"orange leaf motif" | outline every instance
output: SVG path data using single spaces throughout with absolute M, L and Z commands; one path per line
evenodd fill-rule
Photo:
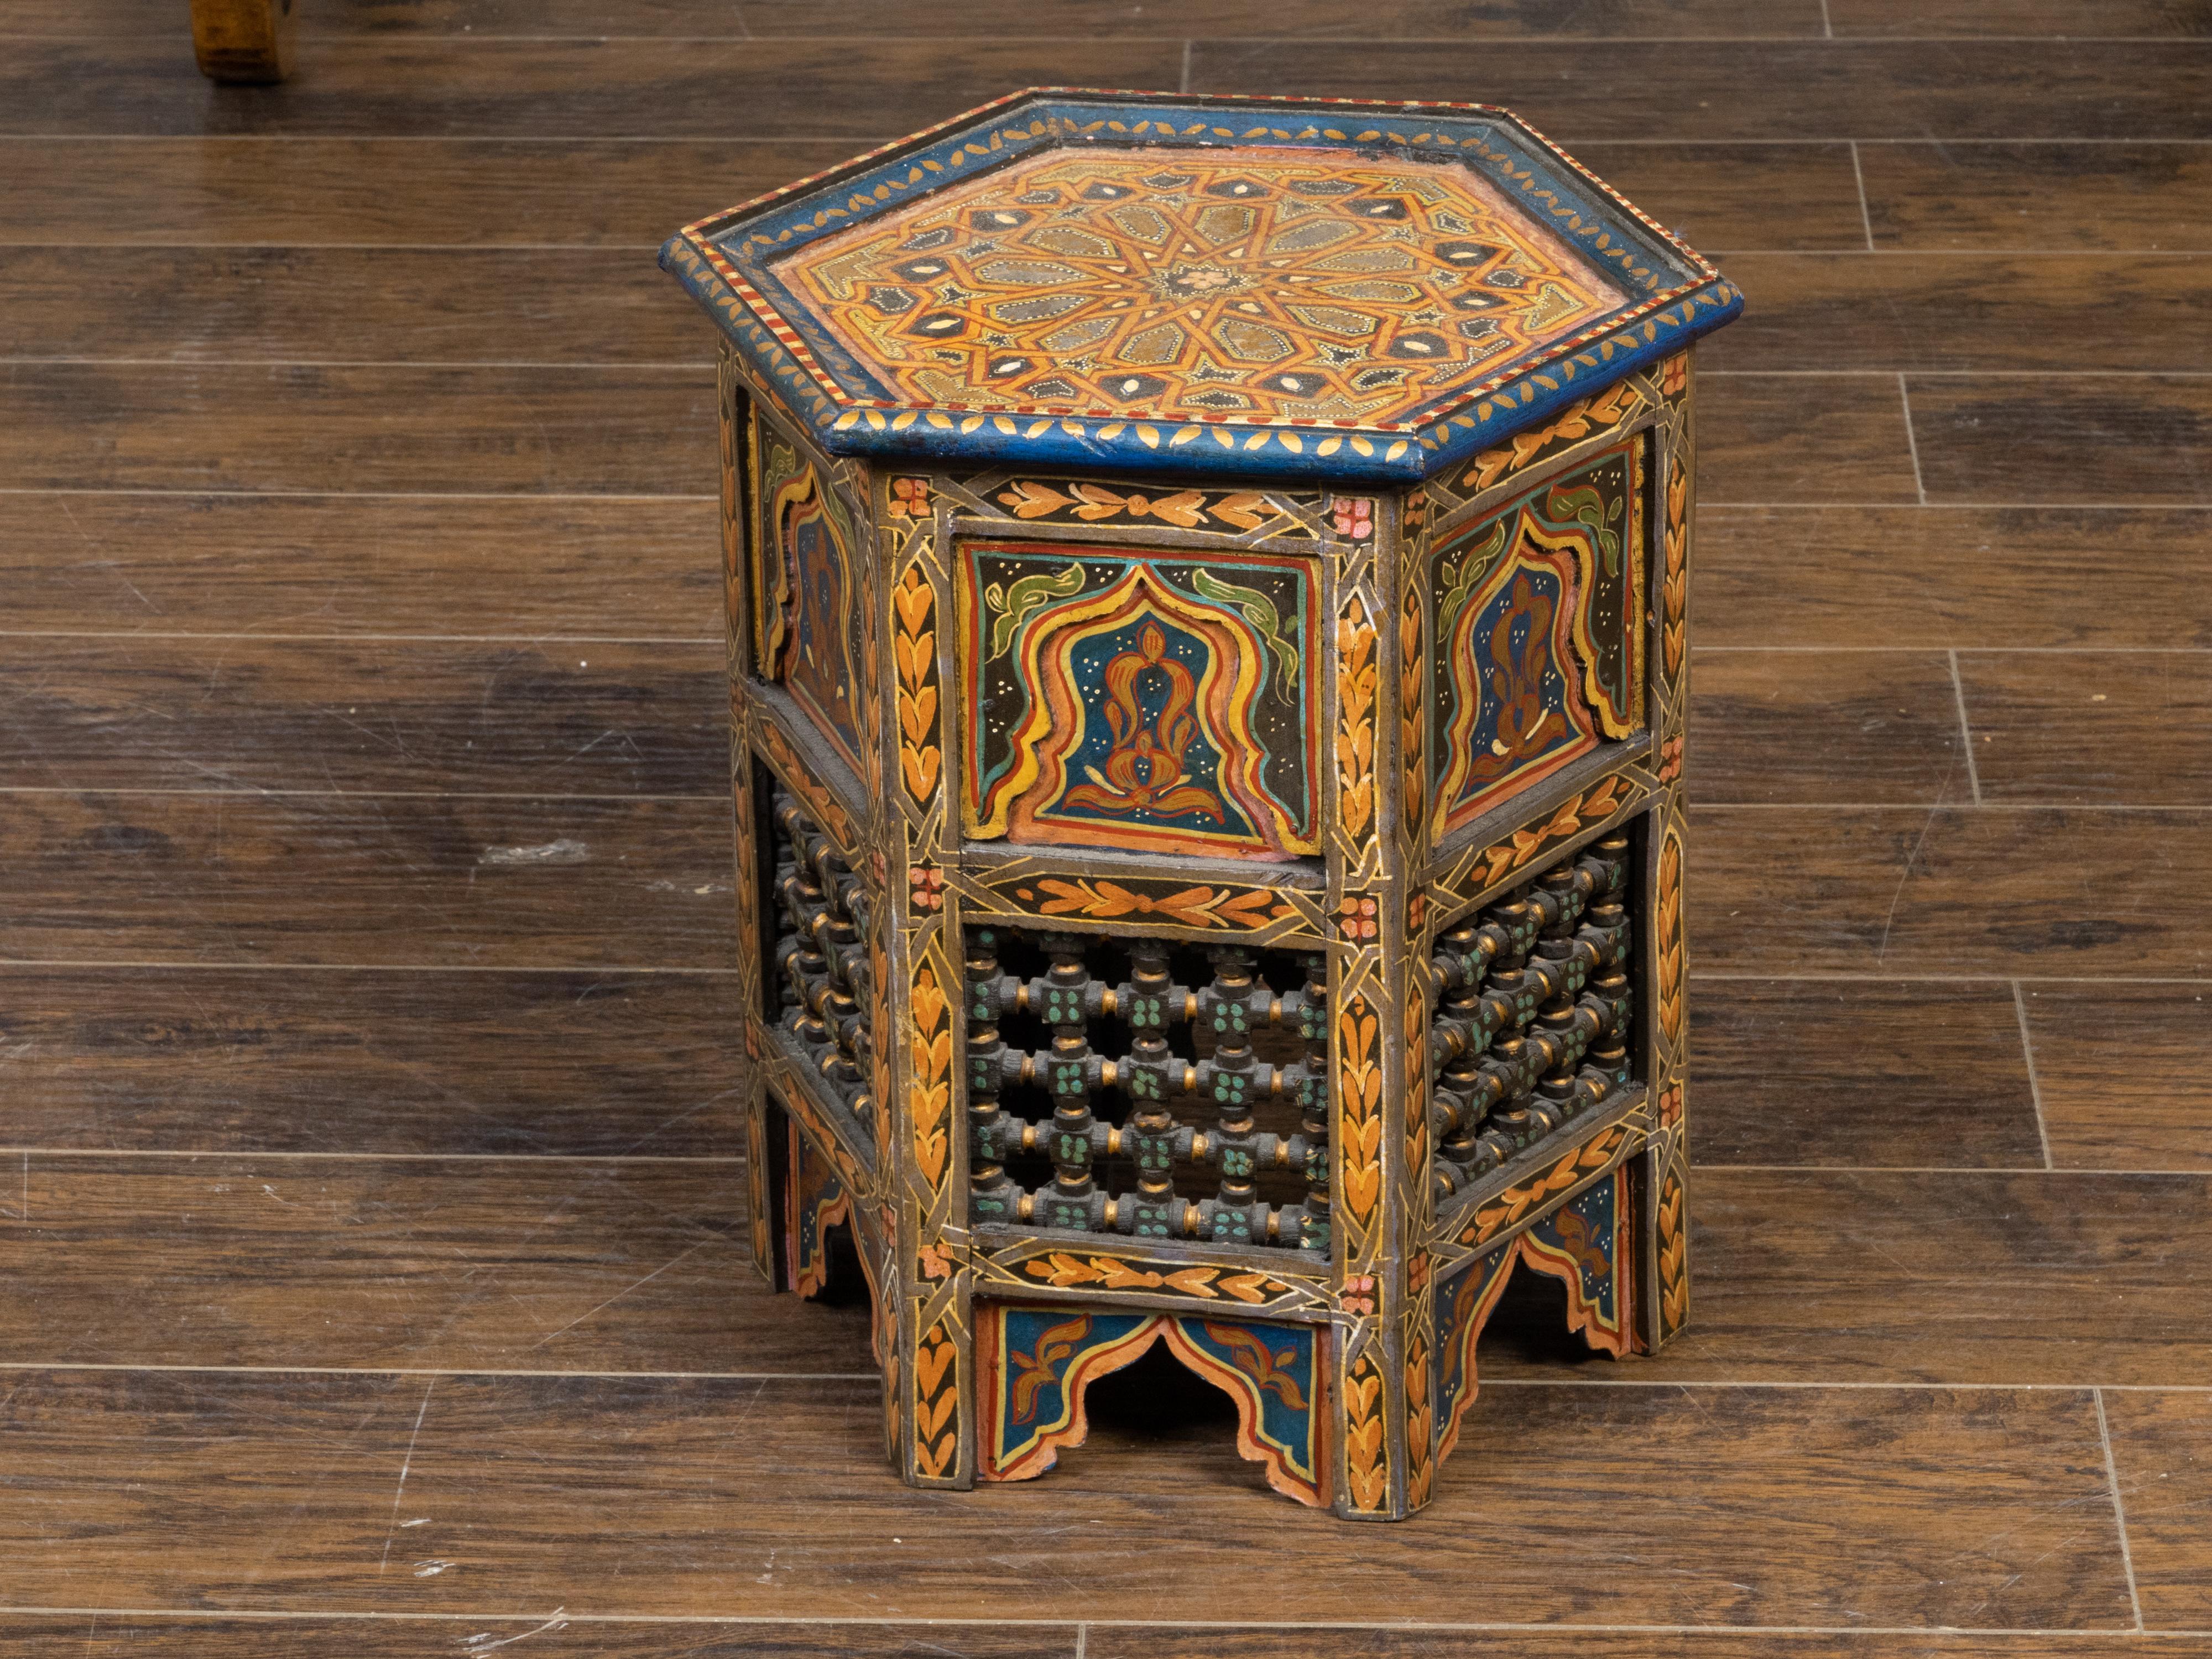
M 1669 678 L 1680 674 L 1684 656 L 1688 541 L 1687 503 L 1690 474 L 1682 457 L 1674 457 L 1668 482 L 1662 586 L 1662 653 Z
M 1680 1042 L 1682 1031 L 1684 951 L 1681 925 L 1681 882 L 1682 842 L 1671 829 L 1662 837 L 1657 871 L 1656 935 L 1658 948 L 1658 988 L 1660 1027 L 1670 1043 Z
M 1476 1244 L 1488 1239 L 1544 1202 L 1577 1185 L 1590 1173 L 1606 1166 L 1628 1133 L 1626 1125 L 1616 1124 L 1575 1151 L 1567 1153 L 1539 1176 L 1501 1192 L 1492 1202 L 1480 1209 L 1459 1237 L 1462 1244 Z
M 958 1450 L 957 1367 L 957 1348 L 940 1320 L 919 1339 L 915 1357 L 915 1458 L 917 1472 L 928 1478 L 945 1476 L 956 1462 Z
M 1161 896 L 1136 892 L 1103 878 L 1071 880 L 1054 878 L 1040 880 L 1035 885 L 1053 896 L 1039 906 L 1039 914 L 1048 915 L 1077 914 L 1100 919 L 1111 919 L 1129 915 L 1163 915 L 1191 927 L 1261 928 L 1282 917 L 1295 914 L 1294 908 L 1272 890 L 1193 887 Z
M 926 960 L 916 966 L 911 983 L 910 1005 L 914 1024 L 910 1044 L 913 1075 L 910 1084 L 910 1102 L 915 1127 L 915 1147 L 918 1167 L 933 1188 L 941 1184 L 948 1163 L 952 1034 L 945 1017 L 946 1001 L 932 966 Z
M 1682 1229 L 1684 1192 L 1680 1180 L 1670 1171 L 1662 1188 L 1657 1210 L 1662 1316 L 1669 1333 L 1681 1326 L 1686 1320 L 1687 1293 L 1686 1265 L 1686 1241 Z
M 1350 1226 L 1363 1235 L 1372 1226 L 1381 1192 L 1382 1073 L 1379 1060 L 1379 1021 L 1363 996 L 1353 996 L 1338 1018 L 1338 1082 L 1340 1158 L 1338 1194 Z
M 1378 672 L 1376 658 L 1376 634 L 1369 611 L 1357 593 L 1353 593 L 1341 614 L 1337 634 L 1339 711 L 1338 754 L 1340 826 L 1347 836 L 1363 837 L 1372 825 L 1374 811 L 1374 731 Z
M 1083 1338 L 1089 1334 L 1091 1321 L 1088 1316 L 1079 1316 L 1048 1328 L 1039 1338 L 1033 1353 L 1013 1352 L 1010 1356 L 1017 1370 L 1012 1395 L 1014 1422 L 1026 1423 L 1034 1417 L 1036 1397 L 1045 1387 L 1057 1383 L 1063 1364 L 1079 1351 Z
M 1234 1369 L 1251 1378 L 1260 1390 L 1273 1392 L 1294 1412 L 1307 1409 L 1307 1401 L 1295 1378 L 1280 1367 L 1293 1358 L 1295 1350 L 1286 1350 L 1279 1357 L 1272 1352 L 1266 1342 L 1243 1327 L 1221 1325 L 1207 1320 L 1201 1327 L 1209 1338 L 1229 1351 Z
M 1632 383 L 1624 380 L 1601 394 L 1573 403 L 1549 425 L 1516 435 L 1510 445 L 1479 453 L 1460 481 L 1462 488 L 1485 489 L 1510 471 L 1528 463 L 1556 441 L 1575 441 L 1595 431 L 1616 425 L 1635 411 L 1642 400 Z
M 938 694 L 935 681 L 934 589 L 918 567 L 910 568 L 893 597 L 901 633 L 894 641 L 895 666 L 898 678 L 898 715 L 902 744 L 901 775 L 910 796 L 918 805 L 927 805 L 935 791 L 941 772 L 941 752 L 936 733 Z
M 1381 1403 L 1382 1378 L 1370 1357 L 1363 1353 L 1346 1372 L 1346 1383 L 1347 1476 L 1356 1505 L 1363 1510 L 1379 1510 L 1383 1504 L 1389 1480 Z

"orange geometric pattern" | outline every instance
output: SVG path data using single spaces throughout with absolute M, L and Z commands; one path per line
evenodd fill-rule
M 1463 167 L 1293 149 L 1208 155 L 1191 149 L 1138 149 L 1044 152 L 931 195 L 912 212 L 876 218 L 803 246 L 775 268 L 844 347 L 905 400 L 985 409 L 1054 404 L 1162 419 L 1227 415 L 1303 421 L 1390 422 L 1622 307 L 1626 298 Z

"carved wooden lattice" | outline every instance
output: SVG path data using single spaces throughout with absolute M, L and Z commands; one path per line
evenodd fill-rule
M 1435 1154 L 1432 1165 L 1439 1198 L 1459 1190 L 1632 1084 L 1632 1006 L 1628 902 L 1629 836 L 1617 832 L 1555 862 L 1437 935 L 1433 963 L 1440 988 L 1430 1040 Z
M 770 820 L 775 862 L 772 886 L 776 927 L 771 975 L 781 1024 L 803 1043 L 828 1086 L 872 1133 L 878 1108 L 870 1091 L 871 1039 L 866 1010 L 872 1006 L 866 939 L 869 919 L 869 895 L 794 798 L 779 787 L 772 795 Z
M 1123 940 L 975 927 L 967 931 L 968 1104 L 971 1148 L 970 1221 L 1327 1250 L 1330 1232 L 1327 970 L 1324 957 L 1224 945 L 1200 951 L 1142 938 Z M 1051 1178 L 1031 1187 L 1016 1177 L 1024 1162 Z M 1295 1201 L 1271 1203 L 1267 1188 L 1287 1185 Z M 1201 968 L 1211 974 L 1202 988 L 1176 982 Z M 1031 975 L 1006 970 L 1022 964 L 1043 968 Z

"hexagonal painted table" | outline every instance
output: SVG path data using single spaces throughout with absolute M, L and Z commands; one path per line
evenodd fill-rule
M 723 495 L 755 1252 L 763 1269 L 802 1292 L 821 1288 L 848 1229 L 872 1299 L 890 1457 L 909 1482 L 953 1486 L 1039 1474 L 1083 1437 L 1085 1384 L 1159 1344 L 1237 1402 L 1240 1446 L 1278 1489 L 1351 1517 L 1397 1518 L 1422 1506 L 1474 1395 L 1475 1339 L 1516 1266 L 1561 1279 L 1571 1325 L 1607 1353 L 1652 1349 L 1680 1328 L 1686 1310 L 1681 763 L 1691 464 L 1690 342 L 1736 314 L 1741 296 L 1705 263 L 1504 110 L 1042 90 L 1020 94 L 684 229 L 661 257 L 722 327 Z

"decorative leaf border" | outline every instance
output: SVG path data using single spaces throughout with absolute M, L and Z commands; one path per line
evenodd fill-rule
M 988 493 L 989 501 L 1019 521 L 1091 524 L 1117 520 L 1149 520 L 1182 530 L 1220 529 L 1221 532 L 1317 539 L 1312 521 L 1321 511 L 1319 497 L 1296 498 L 1257 491 L 1191 488 L 1146 490 L 1119 480 L 1115 485 L 1071 478 L 1014 476 Z
M 1259 933 L 1305 917 L 1305 912 L 1282 890 L 1209 884 L 1179 886 L 1172 881 L 1130 878 L 1120 883 L 1100 877 L 1031 877 L 993 888 L 995 895 L 1019 902 L 1023 913 L 1043 919 L 1080 918 L 1097 921 L 1152 917 L 1193 930 Z
M 1265 1273 L 1208 1264 L 1145 1263 L 1119 1255 L 1057 1248 L 1019 1263 L 1021 1273 L 1036 1284 L 1057 1289 L 1096 1288 L 1105 1291 L 1147 1291 L 1207 1302 L 1230 1301 L 1253 1307 L 1265 1306 L 1294 1292 L 1292 1284 Z
M 1389 1486 L 1389 1459 L 1384 1404 L 1384 1379 L 1370 1346 L 1355 1357 L 1342 1374 L 1346 1467 L 1346 1498 L 1354 1510 L 1377 1512 L 1387 1508 Z
M 1659 1339 L 1662 1343 L 1674 1336 L 1686 1323 L 1688 1301 L 1685 1183 L 1674 1161 L 1670 1158 L 1662 1177 L 1656 1208 L 1657 1225 L 1657 1257 L 1660 1286 Z
M 1654 915 L 1656 991 L 1659 1025 L 1671 1054 L 1679 1053 L 1684 1025 L 1685 956 L 1682 927 L 1682 876 L 1684 849 L 1681 836 L 1673 818 L 1663 818 L 1657 858 Z
M 1338 827 L 1342 838 L 1364 842 L 1374 827 L 1376 810 L 1376 720 L 1379 684 L 1378 638 L 1372 615 L 1358 592 L 1349 592 L 1345 597 L 1337 628 L 1337 690 L 1339 714 L 1336 748 L 1338 778 Z
M 954 1042 L 949 1002 L 932 963 L 925 957 L 916 962 L 911 979 L 908 1006 L 911 1024 L 908 1104 L 916 1167 L 932 1193 L 942 1188 L 951 1161 L 950 1127 L 952 1110 L 951 1075 Z
M 1671 447 L 1667 478 L 1661 583 L 1661 649 L 1666 673 L 1670 682 L 1680 675 L 1686 658 L 1688 533 L 1688 499 L 1691 474 L 1679 446 Z
M 1310 1321 L 1325 1316 L 1334 1306 L 1325 1270 L 1309 1256 L 1310 1273 L 1290 1263 L 1273 1267 L 1244 1261 L 1202 1261 L 1148 1255 L 1139 1240 L 1086 1245 L 1064 1234 L 1023 1231 L 1009 1242 L 977 1243 L 964 1257 L 976 1274 L 976 1296 L 1047 1292 L 1075 1306 L 1096 1300 L 1126 1308 L 1162 1304 L 1239 1308 L 1275 1317 Z M 1290 1254 L 1266 1247 L 1270 1255 Z
M 1457 1244 L 1477 1248 L 1555 1198 L 1562 1196 L 1610 1164 L 1626 1145 L 1632 1129 L 1626 1121 L 1619 1121 L 1557 1159 L 1540 1174 L 1502 1191 L 1492 1200 L 1479 1206 L 1474 1217 L 1456 1234 Z
M 913 1461 L 917 1474 L 929 1479 L 951 1479 L 954 1474 L 959 1451 L 960 1341 L 949 1312 L 929 1322 L 916 1337 Z
M 764 1027 L 763 1053 L 756 1062 L 765 1091 L 793 1122 L 795 1133 L 803 1130 L 830 1164 L 839 1182 L 858 1198 L 865 1200 L 878 1189 L 878 1170 L 871 1167 L 863 1152 L 845 1138 L 817 1090 L 818 1078 L 795 1051 L 796 1042 L 778 1027 Z M 841 1114 L 847 1123 L 851 1123 L 850 1113 Z
M 1339 1164 L 1333 1189 L 1346 1240 L 1345 1256 L 1347 1263 L 1368 1260 L 1382 1205 L 1382 1066 L 1380 1048 L 1381 1017 L 1364 994 L 1354 993 L 1345 1000 L 1336 1013 L 1336 1110 L 1334 1149 Z
M 1602 392 L 1574 402 L 1548 423 L 1516 434 L 1507 444 L 1480 453 L 1455 482 L 1460 491 L 1471 495 L 1486 490 L 1516 471 L 1532 465 L 1554 452 L 1592 436 L 1607 434 L 1631 421 L 1650 401 L 1633 377 L 1621 380 Z
M 938 725 L 939 703 L 935 587 L 919 565 L 910 566 L 892 595 L 897 631 L 893 642 L 895 672 L 896 676 L 901 778 L 910 798 L 919 805 L 933 801 L 943 769 Z
M 808 810 L 817 825 L 836 843 L 840 854 L 851 863 L 860 860 L 863 845 L 861 832 L 838 795 L 817 778 L 784 732 L 779 721 L 765 710 L 757 710 L 751 724 L 756 748 L 780 779 Z

